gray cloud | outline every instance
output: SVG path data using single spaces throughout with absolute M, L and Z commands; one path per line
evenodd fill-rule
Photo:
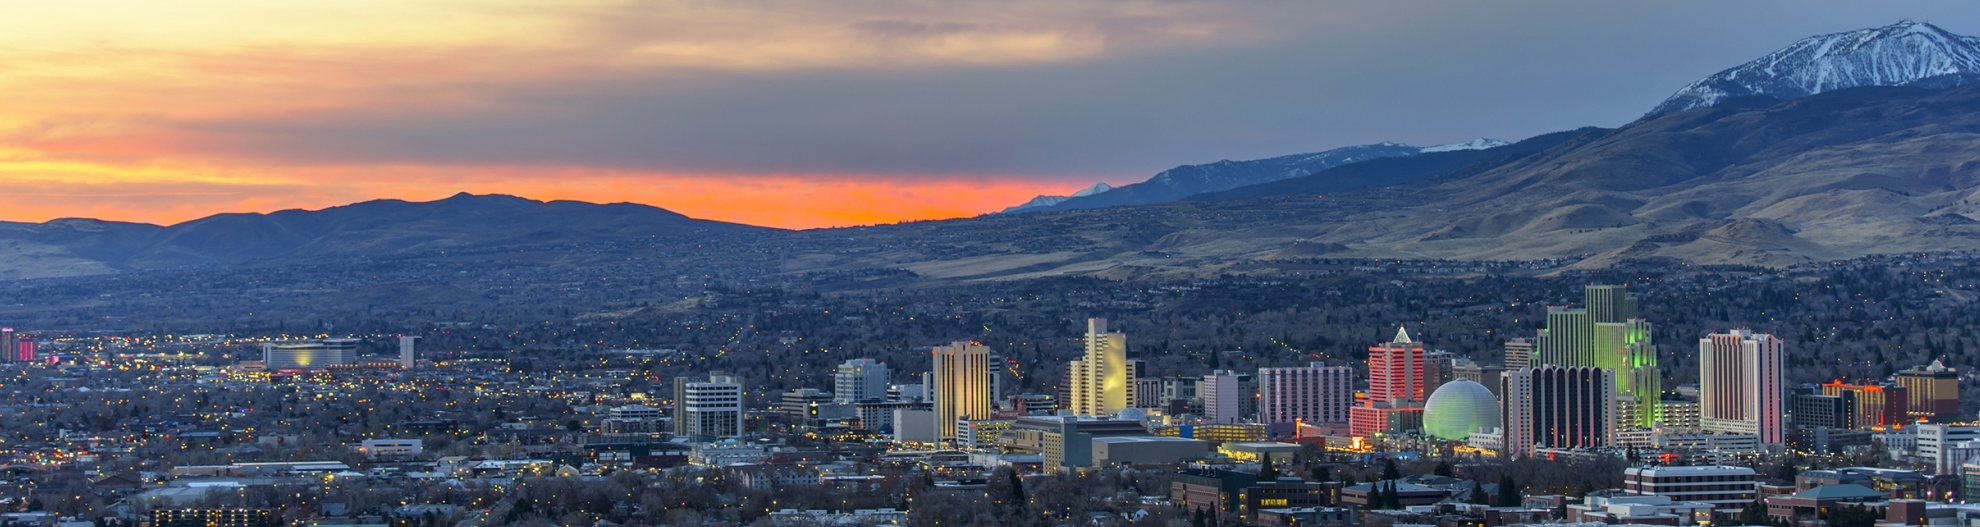
M 418 163 L 589 166 L 676 172 L 866 174 L 901 177 L 968 174 L 1137 180 L 1176 164 L 1262 157 L 1386 140 L 1431 144 L 1484 136 L 1511 139 L 1586 125 L 1616 126 L 1628 122 L 1691 80 L 1772 51 L 1805 36 L 1920 18 L 1965 35 L 1980 33 L 1980 8 L 1966 2 L 1533 2 L 1319 3 L 1277 26 L 1266 38 L 1112 53 L 1094 59 L 1017 65 L 763 71 L 668 70 L 473 87 L 505 109 L 443 112 L 404 108 L 269 119 L 175 124 L 201 134 L 207 147 L 298 164 Z M 969 22 L 900 20 L 859 22 L 854 29 L 880 40 L 925 39 L 989 29 Z

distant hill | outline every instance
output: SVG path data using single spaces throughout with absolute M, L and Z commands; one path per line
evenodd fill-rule
M 504 195 L 462 194 L 432 202 L 377 200 L 313 211 L 287 210 L 270 213 L 221 214 L 170 226 L 64 218 L 43 223 L 0 223 L 0 276 L 16 278 L 98 274 L 128 270 L 193 265 L 222 265 L 283 258 L 374 256 L 463 248 L 536 245 L 730 232 L 767 231 L 771 229 L 694 219 L 656 207 L 627 203 L 597 204 L 569 201 L 539 201 Z
M 1926 23 L 1904 21 L 1893 25 L 1810 37 L 1761 58 L 1718 73 L 1685 86 L 1651 111 L 1652 115 L 1708 107 L 1739 97 L 1767 97 L 1786 100 L 1841 89 L 1871 86 L 1906 86 L 1932 88 L 1949 88 L 1980 80 L 1980 38 L 1956 35 Z
M 1491 169 L 1558 145 L 1578 136 L 1600 130 L 1596 127 L 1546 134 L 1515 143 L 1497 142 L 1498 146 L 1480 149 L 1451 149 L 1426 152 L 1415 156 L 1381 158 L 1333 167 L 1312 175 L 1191 196 L 1184 200 L 1214 200 L 1329 193 L 1383 186 L 1408 184 L 1457 173 L 1476 173 Z

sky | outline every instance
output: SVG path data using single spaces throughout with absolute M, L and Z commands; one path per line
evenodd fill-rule
M 0 221 L 39 221 L 70 216 L 169 224 L 217 213 L 315 209 L 372 199 L 436 200 L 459 192 L 651 205 L 702 218 L 794 229 L 971 216 L 1097 183 L 1130 184 L 1177 165 L 1259 158 L 1384 141 L 1431 145 L 1487 137 L 1512 140 L 1563 129 L 1627 124 L 1684 84 L 1814 35 L 1920 19 L 1959 34 L 1980 34 L 1980 5 L 1969 2 L 1608 1 L 882 0 L 793 1 L 343 0 L 335 2 L 70 0 L 0 5 Z

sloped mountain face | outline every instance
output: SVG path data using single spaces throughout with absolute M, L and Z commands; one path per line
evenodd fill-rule
M 91 220 L 57 220 L 40 224 L 0 223 L 0 250 L 0 269 L 0 278 L 99 274 L 125 270 L 191 265 L 233 264 L 262 260 L 324 256 L 352 257 L 400 254 L 455 248 L 517 246 L 775 230 L 689 218 L 663 209 L 638 204 L 596 204 L 568 201 L 544 202 L 509 196 L 461 194 L 434 202 L 379 200 L 313 211 L 288 210 L 265 214 L 222 214 L 167 227 Z
M 901 268 L 936 280 L 993 280 L 1060 275 L 1124 278 L 1280 272 L 1332 258 L 1387 258 L 1513 261 L 1578 256 L 1587 268 L 1634 260 L 1673 259 L 1703 264 L 1792 265 L 1881 254 L 1980 248 L 1980 84 L 1944 90 L 1877 86 L 1840 90 L 1787 101 L 1747 98 L 1710 108 L 1653 116 L 1617 129 L 1592 129 L 1546 138 L 1559 144 L 1517 158 L 1467 165 L 1410 183 L 1327 193 L 1276 194 L 1246 199 L 1195 199 L 1163 204 L 978 218 L 876 228 L 842 242 L 880 245 L 904 238 L 945 241 L 939 247 L 838 257 L 836 266 Z M 1437 160 L 1429 155 L 1373 160 L 1328 171 L 1364 170 Z M 1434 167 L 1417 167 L 1415 173 L 1437 173 Z
M 1758 96 L 1786 100 L 1841 89 L 1871 86 L 1911 86 L 1929 88 L 1949 88 L 1980 80 L 1980 38 L 1952 34 L 1930 24 L 1906 21 L 1889 26 L 1810 37 L 1756 60 L 1715 74 L 1685 86 L 1651 111 L 1651 115 L 1676 112 L 1717 105 L 1729 99 Z
M 1489 260 L 1593 253 L 1592 265 L 1632 258 L 1668 257 L 1697 262 L 1781 265 L 1876 254 L 1980 247 L 1980 147 L 1980 85 L 1942 91 L 1875 86 L 1835 91 L 1768 106 L 1731 106 L 1654 116 L 1619 129 L 1582 135 L 1554 148 L 1476 175 L 1441 180 L 1404 195 L 1418 209 L 1338 226 L 1315 238 L 1375 253 L 1403 252 Z
M 1600 130 L 1595 127 L 1545 134 L 1515 143 L 1495 140 L 1479 140 L 1459 145 L 1427 148 L 1417 156 L 1381 158 L 1334 167 L 1312 175 L 1185 197 L 1185 201 L 1239 199 L 1263 197 L 1323 194 L 1394 185 L 1406 185 L 1438 177 L 1478 173 L 1498 167 L 1561 144 L 1575 137 Z
M 1344 147 L 1317 153 L 1300 154 L 1248 161 L 1221 161 L 1209 164 L 1180 166 L 1160 173 L 1141 183 L 1126 185 L 1098 195 L 1074 198 L 1049 206 L 1037 209 L 1032 212 L 1074 210 L 1118 206 L 1172 202 L 1191 195 L 1304 176 L 1337 166 L 1380 158 L 1416 155 L 1422 148 L 1394 143 L 1384 143 Z

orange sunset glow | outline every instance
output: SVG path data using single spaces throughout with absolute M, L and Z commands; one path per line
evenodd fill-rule
M 11 42 L 0 51 L 0 207 L 0 220 L 33 222 L 69 216 L 169 224 L 217 213 L 327 207 L 370 199 L 432 200 L 459 192 L 509 194 L 532 198 L 644 203 L 702 218 L 790 229 L 971 216 L 1002 209 L 1041 194 L 1063 194 L 1102 180 L 1127 184 L 1151 172 L 1098 169 L 1029 169 L 952 163 L 912 141 L 925 133 L 886 114 L 806 118 L 815 108 L 832 109 L 829 98 L 764 113 L 763 126 L 730 123 L 765 104 L 744 96 L 731 113 L 704 109 L 730 85 L 777 86 L 785 75 L 921 74 L 1055 64 L 1150 52 L 1209 41 L 1236 42 L 1261 34 L 1252 18 L 1196 3 L 1023 1 L 1008 3 L 891 2 L 809 3 L 534 1 L 461 3 L 432 0 L 296 3 L 208 0 L 170 3 L 86 0 L 0 8 L 0 30 Z M 622 103 L 660 116 L 614 123 Z M 893 128 L 888 139 L 862 136 L 867 124 Z M 968 130 L 973 120 L 954 120 L 930 130 Z M 408 138 L 383 138 L 376 130 L 402 131 Z M 790 121 L 809 128 L 782 131 Z

